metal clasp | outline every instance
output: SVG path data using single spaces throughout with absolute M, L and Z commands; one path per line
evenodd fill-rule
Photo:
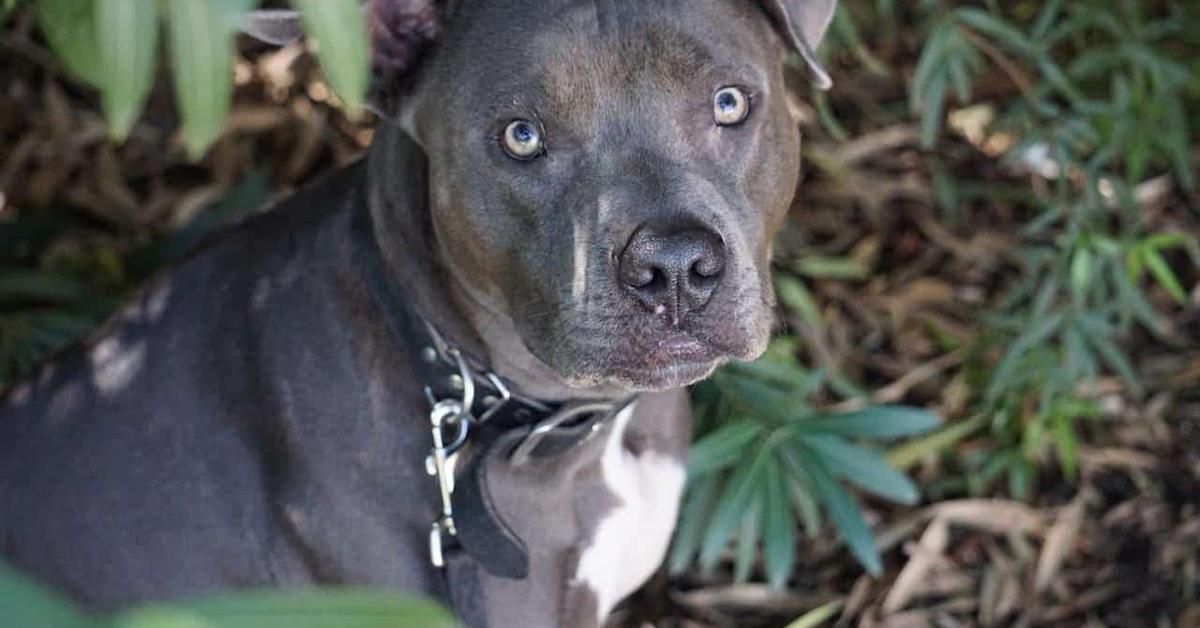
M 426 471 L 437 483 L 441 505 L 440 515 L 432 525 L 430 533 L 430 561 L 436 568 L 445 567 L 444 552 L 448 537 L 455 537 L 457 533 L 454 518 L 452 499 L 454 488 L 454 457 L 466 442 L 469 435 L 472 421 L 471 410 L 475 394 L 474 382 L 465 360 L 459 351 L 452 349 L 446 353 L 456 361 L 462 380 L 463 399 L 434 400 L 432 390 L 427 388 L 425 392 L 431 403 L 430 420 L 432 447 L 426 462 Z M 451 434 L 450 430 L 454 430 L 452 439 L 446 438 Z

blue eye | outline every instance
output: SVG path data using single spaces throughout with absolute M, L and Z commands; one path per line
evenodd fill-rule
M 501 143 L 507 153 L 512 157 L 519 160 L 527 160 L 538 156 L 543 153 L 543 142 L 540 132 L 535 124 L 527 120 L 518 119 L 513 121 L 506 127 Z
M 746 93 L 737 87 L 730 86 L 722 88 L 716 92 L 713 98 L 714 120 L 720 126 L 732 126 L 742 123 L 750 114 L 750 100 Z

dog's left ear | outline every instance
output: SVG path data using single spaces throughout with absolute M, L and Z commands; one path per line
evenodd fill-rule
M 824 36 L 832 20 L 837 7 L 837 0 L 761 0 L 762 5 L 773 19 L 787 42 L 804 60 L 812 72 L 815 85 L 820 89 L 827 90 L 832 86 L 832 81 L 816 55 L 816 51 Z
M 371 50 L 372 83 L 368 107 L 380 116 L 389 117 L 395 113 L 399 97 L 408 76 L 413 72 L 420 58 L 439 31 L 440 19 L 437 0 L 367 0 L 363 7 L 367 19 Z M 239 26 L 243 32 L 266 43 L 281 46 L 298 41 L 304 35 L 300 16 L 296 11 L 263 9 L 251 12 L 243 18 Z

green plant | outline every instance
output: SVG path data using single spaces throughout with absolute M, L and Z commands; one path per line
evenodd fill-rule
M 389 593 L 348 590 L 331 590 L 283 593 L 255 593 L 221 597 L 195 602 L 140 607 L 107 617 L 88 616 L 70 603 L 0 563 L 0 609 L 4 609 L 0 625 L 27 628 L 396 628 L 449 628 L 456 625 L 446 612 L 432 603 Z
M 1149 19 L 1141 2 L 1073 2 L 1054 0 L 1023 16 L 998 4 L 950 9 L 934 2 L 936 17 L 910 85 L 911 105 L 921 115 L 923 143 L 931 148 L 939 137 L 951 93 L 962 104 L 972 103 L 979 76 L 997 70 L 1017 88 L 1018 97 L 1003 102 L 992 131 L 1020 138 L 1009 152 L 1010 162 L 1049 182 L 1046 191 L 1026 196 L 1035 213 L 1019 233 L 1024 242 L 1011 258 L 1022 278 L 989 317 L 979 355 L 990 365 L 980 398 L 981 411 L 992 418 L 993 452 L 972 481 L 979 490 L 998 475 L 1007 474 L 1013 495 L 1028 496 L 1047 447 L 1052 447 L 1068 477 L 1076 471 L 1076 420 L 1100 415 L 1090 393 L 1080 387 L 1107 371 L 1119 375 L 1136 398 L 1143 390 L 1136 369 L 1120 343 L 1135 322 L 1151 333 L 1163 333 L 1165 323 L 1147 293 L 1146 273 L 1178 304 L 1187 301 L 1183 287 L 1162 253 L 1175 248 L 1198 250 L 1195 235 L 1149 231 L 1133 190 L 1152 172 L 1169 172 L 1183 189 L 1191 190 L 1195 183 L 1189 155 L 1190 135 L 1186 111 L 1200 100 L 1200 80 L 1178 55 L 1173 37 L 1192 26 L 1179 3 L 1167 3 L 1168 16 Z
M 183 138 L 192 158 L 199 159 L 222 132 L 231 101 L 235 39 L 239 23 L 261 0 L 35 0 L 38 20 L 48 42 L 74 76 L 98 90 L 113 140 L 124 141 L 145 105 L 159 65 L 159 32 L 165 21 L 177 103 L 181 117 Z M 352 113 L 361 107 L 367 90 L 368 56 L 365 19 L 357 0 L 297 0 L 306 26 L 318 44 L 318 53 L 332 86 Z M 5 12 L 14 5 L 9 0 Z
M 881 573 L 882 564 L 870 530 L 843 482 L 896 503 L 915 504 L 919 494 L 913 482 L 887 464 L 880 452 L 862 441 L 891 440 L 928 431 L 939 423 L 931 413 L 911 408 L 884 406 L 837 414 L 819 412 L 808 399 L 826 384 L 825 374 L 804 370 L 795 358 L 795 344 L 785 340 L 776 343 L 768 356 L 754 363 L 730 365 L 694 389 L 698 436 L 688 462 L 689 485 L 669 563 L 672 572 L 684 572 L 697 557 L 702 570 L 715 567 L 733 537 L 738 537 L 734 574 L 739 582 L 751 577 L 760 544 L 767 581 L 775 587 L 784 587 L 794 568 L 797 522 L 812 536 L 819 532 L 822 506 L 854 556 L 873 574 Z

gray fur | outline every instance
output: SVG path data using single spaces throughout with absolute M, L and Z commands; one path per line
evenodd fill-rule
M 437 512 L 435 489 L 421 464 L 428 446 L 427 407 L 407 356 L 415 348 L 394 337 L 370 298 L 354 256 L 349 223 L 355 188 L 362 185 L 392 277 L 438 329 L 529 394 L 560 400 L 644 392 L 623 439 L 632 457 L 652 453 L 682 462 L 689 436 L 684 387 L 731 359 L 752 359 L 763 350 L 771 324 L 770 241 L 791 203 L 798 173 L 799 137 L 784 100 L 782 73 L 786 47 L 758 5 L 740 0 L 476 0 L 443 5 L 438 40 L 408 80 L 395 124 L 385 123 L 365 160 L 225 234 L 145 291 L 83 349 L 11 391 L 0 413 L 0 554 L 96 610 L 250 588 L 349 584 L 440 595 L 438 575 L 427 560 L 426 533 Z M 522 471 L 495 460 L 490 475 L 499 512 L 530 548 L 532 572 L 523 582 L 483 578 L 484 602 L 492 626 L 596 625 L 596 592 L 571 579 L 572 567 L 615 502 L 601 473 L 598 440 Z M 727 268 L 710 302 L 675 323 L 641 307 L 616 281 L 615 260 L 633 232 L 647 222 L 700 224 L 722 238 Z M 496 129 L 516 117 L 536 118 L 545 128 L 549 151 L 540 162 L 516 163 L 499 151 Z M 754 93 L 754 113 L 740 128 L 717 128 L 711 122 L 711 93 L 733 83 Z M 669 334 L 689 336 L 704 350 L 677 360 L 659 342 Z

